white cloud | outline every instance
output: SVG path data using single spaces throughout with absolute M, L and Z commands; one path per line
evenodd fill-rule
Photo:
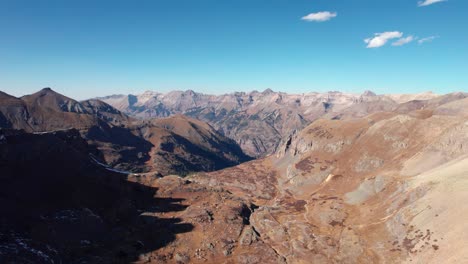
M 392 43 L 392 46 L 402 46 L 411 42 L 416 39 L 415 38 L 415 37 L 411 35 L 410 36 L 398 39 L 398 40 Z
M 337 16 L 337 13 L 335 12 L 323 11 L 325 12 L 320 12 L 308 14 L 308 15 L 301 18 L 302 20 L 309 21 L 322 22 L 327 21 Z
M 423 1 L 419 1 L 418 4 L 419 7 L 426 6 L 440 2 L 444 2 L 449 0 L 425 0 Z
M 439 37 L 437 36 L 429 36 L 431 37 L 422 38 L 418 40 L 418 44 L 423 44 L 429 42 L 431 42 L 437 38 Z
M 393 31 L 391 32 L 376 33 L 375 32 L 374 37 L 365 39 L 364 42 L 368 44 L 366 48 L 376 48 L 384 46 L 390 39 L 401 38 L 403 35 L 403 33 L 398 31 Z

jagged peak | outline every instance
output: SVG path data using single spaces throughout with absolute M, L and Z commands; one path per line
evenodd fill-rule
M 271 89 L 269 88 L 268 88 L 266 89 L 261 93 L 264 94 L 271 94 L 275 92 Z
M 377 96 L 377 94 L 372 91 L 368 90 L 367 90 L 361 95 L 364 96 Z
M 141 95 L 154 95 L 158 94 L 158 92 L 150 90 L 148 90 L 144 91 Z

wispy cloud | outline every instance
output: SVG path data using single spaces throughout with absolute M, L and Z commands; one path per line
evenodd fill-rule
M 312 13 L 305 16 L 300 19 L 307 21 L 320 22 L 322 22 L 327 21 L 337 16 L 337 13 L 335 12 L 324 11 L 322 12 Z
M 429 42 L 431 42 L 440 36 L 432 36 L 428 37 L 422 38 L 418 40 L 418 44 L 421 44 L 419 45 Z
M 449 0 L 426 0 L 422 1 L 419 1 L 418 4 L 419 7 L 431 5 L 436 3 L 448 1 Z
M 415 37 L 411 35 L 410 36 L 401 38 L 396 41 L 392 43 L 392 46 L 402 46 L 411 42 L 416 39 L 415 38 Z
M 390 32 L 376 33 L 375 32 L 374 37 L 365 39 L 364 42 L 368 44 L 366 48 L 378 48 L 384 46 L 389 40 L 397 38 L 401 38 L 403 35 L 403 33 L 398 31 L 392 31 Z

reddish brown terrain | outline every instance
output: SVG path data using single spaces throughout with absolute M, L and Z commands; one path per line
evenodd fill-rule
M 362 118 L 344 121 L 336 120 L 317 120 L 292 138 L 273 156 L 218 172 L 193 176 L 193 181 L 211 186 L 218 186 L 238 196 L 247 198 L 259 207 L 250 217 L 250 222 L 263 242 L 271 247 L 288 263 L 461 263 L 468 259 L 467 244 L 468 227 L 464 223 L 468 210 L 464 202 L 467 198 L 468 176 L 468 117 L 462 109 L 468 107 L 465 99 L 436 107 L 430 111 L 441 114 L 423 113 L 419 110 L 405 114 L 382 112 Z
M 388 101 L 359 104 L 339 115 L 326 115 L 280 141 L 276 152 L 266 157 L 214 172 L 199 172 L 183 177 L 176 175 L 162 177 L 153 171 L 149 173 L 118 173 L 97 163 L 93 157 L 106 156 L 104 146 L 82 138 L 75 130 L 41 134 L 27 134 L 3 129 L 0 138 L 1 201 L 2 207 L 0 238 L 0 259 L 4 262 L 20 259 L 25 263 L 334 263 L 465 263 L 468 259 L 468 227 L 465 220 L 468 216 L 468 144 L 468 103 L 465 94 L 450 94 L 444 96 L 406 101 L 406 96 L 386 96 L 395 102 L 395 107 L 387 108 Z M 207 124 L 181 116 L 171 118 L 139 121 L 123 128 L 151 145 L 146 163 L 175 164 L 181 159 L 207 165 L 218 158 L 232 158 L 235 154 L 223 150 L 224 138 Z M 178 137 L 190 140 L 191 151 L 177 141 Z M 13 109 L 21 109 L 21 102 L 8 97 Z M 215 147 L 197 150 L 208 144 Z
M 467 242 L 468 228 L 464 223 L 468 210 L 464 203 L 468 197 L 466 191 L 468 184 L 468 115 L 462 110 L 468 107 L 464 99 L 438 105 L 428 109 L 419 109 L 402 114 L 393 112 L 381 112 L 362 118 L 346 120 L 318 120 L 287 140 L 275 155 L 220 171 L 192 176 L 187 180 L 200 185 L 225 191 L 251 207 L 248 229 L 237 230 L 230 244 L 231 251 L 220 257 L 216 245 L 221 244 L 220 249 L 226 249 L 225 236 L 231 236 L 227 230 L 217 237 L 210 232 L 220 224 L 228 226 L 229 221 L 221 217 L 219 224 L 215 213 L 212 222 L 193 221 L 191 209 L 217 207 L 219 198 L 199 205 L 206 197 L 195 195 L 186 200 L 187 209 L 182 212 L 175 212 L 171 215 L 191 222 L 198 231 L 178 235 L 181 244 L 174 243 L 175 248 L 163 248 L 154 252 L 150 256 L 163 259 L 168 262 L 191 263 L 400 263 L 460 263 L 468 259 Z M 165 187 L 169 195 L 187 197 L 180 188 Z M 178 178 L 155 181 L 154 185 L 171 183 Z

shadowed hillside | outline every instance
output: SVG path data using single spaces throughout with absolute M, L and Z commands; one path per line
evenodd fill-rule
M 0 130 L 2 141 L 0 145 L 0 205 L 2 209 L 0 216 L 0 263 L 129 263 L 138 259 L 139 255 L 165 246 L 174 240 L 177 233 L 190 232 L 193 226 L 176 218 L 162 218 L 145 215 L 144 211 L 157 212 L 183 211 L 187 206 L 181 204 L 181 199 L 156 197 L 157 189 L 127 180 L 127 176 L 109 171 L 93 162 L 88 153 L 97 151 L 88 146 L 76 130 L 37 135 L 27 134 L 21 132 Z

